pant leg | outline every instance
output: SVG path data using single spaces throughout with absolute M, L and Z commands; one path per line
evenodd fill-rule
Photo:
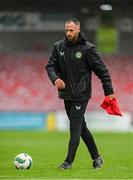
M 74 160 L 76 153 L 80 140 L 80 138 L 82 130 L 82 126 L 84 114 L 87 106 L 88 101 L 80 101 L 82 102 L 76 101 L 65 101 L 65 107 L 68 117 L 70 121 L 70 138 L 68 147 L 68 151 L 67 156 L 65 161 L 72 163 Z
M 97 147 L 93 137 L 91 133 L 87 127 L 86 124 L 85 119 L 83 119 L 82 128 L 81 136 L 88 149 L 89 152 L 93 160 L 97 158 L 99 155 Z

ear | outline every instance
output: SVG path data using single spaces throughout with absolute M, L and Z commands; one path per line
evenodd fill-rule
M 77 31 L 80 32 L 80 27 L 81 26 L 77 25 Z

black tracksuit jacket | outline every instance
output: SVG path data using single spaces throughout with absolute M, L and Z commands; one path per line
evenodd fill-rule
M 77 41 L 73 42 L 69 41 L 65 38 L 55 43 L 54 46 L 52 53 L 46 66 L 46 69 L 49 77 L 52 82 L 54 83 L 57 78 L 61 78 L 65 83 L 65 88 L 61 90 L 58 90 L 59 99 L 60 98 L 66 100 L 75 100 L 73 101 L 87 100 L 91 98 L 92 85 L 91 84 L 92 75 L 92 71 L 98 76 L 102 83 L 105 95 L 109 95 L 114 93 L 112 85 L 110 76 L 108 71 L 99 54 L 96 50 L 94 45 L 85 40 L 85 39 L 82 33 L 79 33 L 79 37 L 78 37 Z

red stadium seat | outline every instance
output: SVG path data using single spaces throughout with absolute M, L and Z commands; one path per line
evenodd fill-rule
M 63 105 L 63 101 L 57 98 L 57 93 L 56 89 L 49 80 L 45 68 L 47 62 L 47 58 L 42 56 L 29 55 L 10 55 L 0 54 L 0 109 L 5 110 L 36 111 L 58 111 L 64 109 Z M 126 111 L 133 111 L 132 103 L 133 101 L 133 80 L 132 76 L 133 62 L 133 57 L 123 56 L 105 56 L 103 59 L 109 70 L 111 75 L 115 91 L 121 110 Z M 88 110 L 101 110 L 100 104 L 103 100 L 104 96 L 101 83 L 99 79 L 94 75 L 93 78 L 93 91 L 92 98 L 88 106 Z

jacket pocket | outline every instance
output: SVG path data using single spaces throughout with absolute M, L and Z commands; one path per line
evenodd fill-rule
M 87 85 L 86 84 L 86 80 L 84 79 L 80 81 L 76 89 L 76 96 L 80 96 L 82 93 L 86 92 Z

